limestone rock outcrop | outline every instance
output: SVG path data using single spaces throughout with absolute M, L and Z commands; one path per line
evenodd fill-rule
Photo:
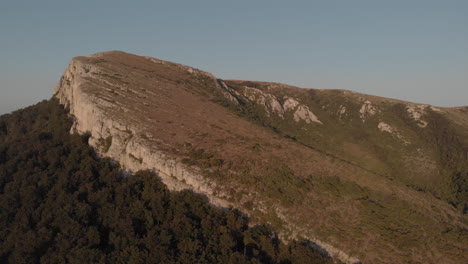
M 254 88 L 250 87 L 245 87 L 244 92 L 244 96 L 250 100 L 250 101 L 255 102 L 265 107 L 265 108 L 267 115 L 270 115 L 270 111 L 278 115 L 279 117 L 284 118 L 284 111 L 280 103 L 277 98 L 273 95 L 264 92 L 259 89 Z
M 189 189 L 207 196 L 213 204 L 224 207 L 228 207 L 230 203 L 213 195 L 214 183 L 208 181 L 197 173 L 196 169 L 184 165 L 178 160 L 167 155 L 167 153 L 159 149 L 157 139 L 151 139 L 151 133 L 147 133 L 148 128 L 141 120 L 131 116 L 125 119 L 123 115 L 116 112 L 126 112 L 129 105 L 125 103 L 126 99 L 136 99 L 132 96 L 124 95 L 129 92 L 130 86 L 118 80 L 118 75 L 109 77 L 104 68 L 99 67 L 99 61 L 92 58 L 99 58 L 99 54 L 92 57 L 78 57 L 73 59 L 68 66 L 54 91 L 54 95 L 65 107 L 69 108 L 70 113 L 74 118 L 73 131 L 81 134 L 90 133 L 89 144 L 95 148 L 101 155 L 118 161 L 125 170 L 134 171 L 148 169 L 156 172 L 170 190 L 178 190 Z M 164 62 L 150 58 L 153 63 L 162 63 Z M 120 97 L 122 101 L 115 101 Z
M 300 105 L 297 109 L 294 114 L 294 121 L 299 122 L 300 120 L 304 120 L 307 123 L 315 122 L 316 123 L 322 124 L 322 123 L 315 114 L 311 111 L 310 110 L 308 106 L 304 105 Z
M 359 111 L 360 115 L 361 118 L 363 122 L 367 119 L 366 118 L 370 117 L 376 114 L 377 112 L 377 110 L 375 106 L 368 100 L 366 100 L 362 105 Z

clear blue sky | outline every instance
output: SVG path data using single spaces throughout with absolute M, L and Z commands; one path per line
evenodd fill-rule
M 442 106 L 468 105 L 468 1 L 437 0 L 408 0 L 276 1 L 127 1 L 52 1 L 44 0 L 38 1 L 6 0 L 0 3 L 0 114 L 49 98 L 67 63 L 72 57 L 110 50 L 120 50 L 190 65 L 213 73 L 220 78 L 257 80 L 282 82 L 308 88 L 348 89 L 360 92 Z

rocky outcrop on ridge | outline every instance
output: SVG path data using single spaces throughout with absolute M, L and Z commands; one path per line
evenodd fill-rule
M 279 230 L 282 238 L 309 239 L 313 245 L 345 263 L 402 263 L 406 262 L 437 263 L 458 263 L 467 249 L 463 239 L 453 239 L 460 234 L 458 230 L 466 230 L 466 217 L 451 204 L 463 207 L 463 197 L 446 195 L 447 190 L 464 187 L 450 178 L 452 172 L 463 179 L 467 163 L 464 154 L 468 129 L 468 111 L 464 108 L 439 108 L 338 90 L 323 90 L 305 89 L 274 83 L 221 80 L 206 72 L 184 65 L 115 51 L 74 58 L 68 66 L 54 92 L 54 96 L 69 110 L 74 119 L 73 132 L 90 134 L 89 142 L 101 156 L 110 158 L 120 163 L 125 170 L 153 169 L 171 190 L 189 189 L 206 196 L 215 206 L 239 208 L 252 217 L 253 222 L 270 223 Z M 445 152 L 449 145 L 451 152 Z
M 169 189 L 174 190 L 191 189 L 197 192 L 207 195 L 213 204 L 227 208 L 230 204 L 212 195 L 215 186 L 197 173 L 196 169 L 183 165 L 179 160 L 169 157 L 165 152 L 158 149 L 158 139 L 153 137 L 148 131 L 152 128 L 141 119 L 125 114 L 132 110 L 126 102 L 132 101 L 144 107 L 151 105 L 145 102 L 150 96 L 157 96 L 149 91 L 136 91 L 129 85 L 119 81 L 119 74 L 111 76 L 99 66 L 100 53 L 88 58 L 76 58 L 71 61 L 55 90 L 54 95 L 70 112 L 74 117 L 73 131 L 81 134 L 90 132 L 89 144 L 95 148 L 102 155 L 116 160 L 127 170 L 136 171 L 146 169 L 155 170 Z M 146 58 L 153 63 L 165 63 L 165 62 L 151 58 Z M 187 66 L 187 72 L 194 75 L 194 70 Z M 196 74 L 211 76 L 197 70 Z M 115 100 L 121 96 L 121 101 Z M 134 95 L 139 92 L 143 95 Z

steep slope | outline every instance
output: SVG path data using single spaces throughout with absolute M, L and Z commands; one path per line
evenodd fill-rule
M 198 263 L 279 264 L 302 263 L 321 264 L 332 263 L 330 258 L 308 247 L 306 243 L 293 242 L 286 246 L 267 226 L 248 227 L 248 219 L 235 209 L 222 210 L 211 206 L 205 198 L 190 191 L 169 192 L 155 174 L 147 171 L 140 171 L 128 177 L 122 177 L 119 166 L 108 159 L 99 159 L 94 151 L 87 143 L 87 137 L 69 133 L 72 123 L 64 109 L 53 99 L 0 117 L 0 264 L 65 263 L 76 264 L 99 263 L 144 263 L 189 264 Z
M 282 231 L 282 237 L 306 238 L 338 259 L 348 263 L 362 261 L 366 263 L 459 263 L 465 259 L 467 218 L 461 211 L 466 210 L 467 146 L 467 112 L 465 108 L 441 109 L 343 91 L 306 90 L 281 84 L 219 80 L 210 74 L 187 66 L 121 52 L 105 52 L 86 57 L 76 57 L 70 63 L 54 93 L 61 103 L 68 107 L 74 118 L 73 132 L 90 133 L 89 142 L 100 154 L 117 160 L 128 170 L 155 169 L 169 188 L 177 190 L 188 188 L 206 195 L 212 203 L 225 207 L 232 206 L 242 209 L 258 222 L 267 221 Z

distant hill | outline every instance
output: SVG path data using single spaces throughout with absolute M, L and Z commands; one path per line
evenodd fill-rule
M 285 240 L 293 239 L 313 241 L 310 245 L 345 263 L 462 263 L 467 261 L 465 253 L 468 249 L 467 223 L 468 197 L 468 107 L 442 108 L 340 90 L 306 89 L 275 83 L 218 79 L 211 74 L 188 66 L 116 51 L 75 58 L 71 61 L 54 92 L 54 97 L 69 110 L 73 121 L 71 132 L 89 136 L 88 142 L 100 156 L 119 162 L 128 173 L 146 169 L 156 172 L 170 190 L 190 190 L 204 195 L 214 205 L 226 208 L 237 208 L 249 217 L 252 224 L 268 223 Z

